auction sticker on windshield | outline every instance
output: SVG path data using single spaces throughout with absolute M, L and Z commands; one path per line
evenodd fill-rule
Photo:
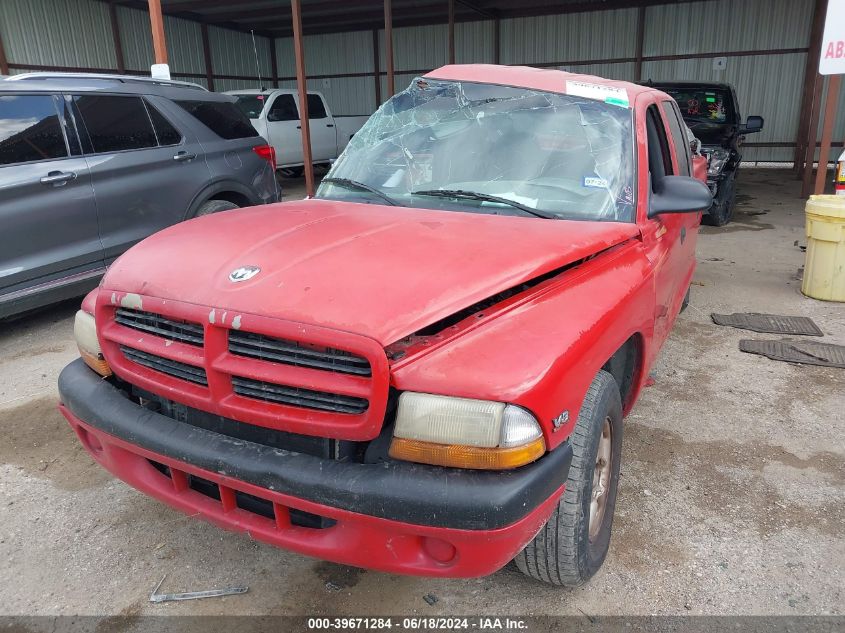
M 623 88 L 621 88 L 578 81 L 566 80 L 566 94 L 573 96 L 578 96 L 590 99 L 602 101 L 609 104 L 625 107 L 629 107 L 629 101 L 627 91 Z

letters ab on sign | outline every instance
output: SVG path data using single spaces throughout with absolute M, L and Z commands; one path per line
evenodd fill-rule
M 819 73 L 824 75 L 845 74 L 845 0 L 829 0 L 821 49 Z

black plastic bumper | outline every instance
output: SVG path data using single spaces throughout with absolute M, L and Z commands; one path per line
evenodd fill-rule
M 521 519 L 550 497 L 566 480 L 572 457 L 572 447 L 566 442 L 536 462 L 513 471 L 489 472 L 445 468 L 398 462 L 379 464 L 343 463 L 238 440 L 177 421 L 135 404 L 118 389 L 94 373 L 79 359 L 64 368 L 59 378 L 59 391 L 63 404 L 82 421 L 106 433 L 152 452 L 213 472 L 312 502 L 376 517 L 420 525 L 457 529 L 488 530 L 504 527 Z

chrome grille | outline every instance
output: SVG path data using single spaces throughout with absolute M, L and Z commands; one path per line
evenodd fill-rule
M 203 327 L 199 324 L 184 322 L 170 319 L 154 313 L 125 308 L 118 308 L 115 312 L 115 321 L 123 326 L 158 336 L 165 339 L 201 347 L 204 343 Z
M 149 353 L 125 346 L 121 345 L 120 349 L 126 358 L 131 361 L 138 364 L 168 375 L 200 385 L 207 386 L 207 375 L 204 369 Z
M 370 376 L 372 370 L 369 362 L 366 358 L 341 350 L 330 348 L 322 348 L 305 346 L 293 341 L 251 333 L 232 330 L 229 335 L 229 350 L 232 354 L 289 365 L 362 376 Z
M 246 397 L 296 407 L 350 414 L 361 414 L 367 410 L 369 403 L 366 399 L 349 396 L 269 383 L 237 376 L 232 376 L 233 391 L 237 394 Z

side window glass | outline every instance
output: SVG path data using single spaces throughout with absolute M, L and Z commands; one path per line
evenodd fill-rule
M 676 105 L 670 101 L 664 101 L 662 104 L 665 116 L 668 122 L 679 165 L 679 170 L 681 175 L 689 176 L 691 172 L 690 163 L 689 144 L 686 133 L 686 125 L 681 122 Z
M 321 97 L 316 94 L 307 94 L 308 116 L 309 119 L 323 119 L 328 117 Z
M 68 151 L 54 97 L 50 95 L 0 95 L 0 165 L 6 165 L 68 157 Z
M 95 153 L 103 153 L 156 147 L 158 143 L 147 111 L 141 98 L 133 96 L 116 96 L 91 94 L 74 96 L 75 103 Z
M 291 121 L 298 120 L 299 116 L 295 102 L 292 95 L 288 94 L 283 94 L 276 97 L 268 113 L 268 121 Z
M 651 174 L 653 187 L 656 180 L 673 173 L 670 153 L 662 121 L 656 106 L 652 105 L 647 109 L 646 116 L 648 143 L 648 150 L 649 170 Z
M 160 146 L 168 146 L 180 144 L 182 136 L 178 130 L 149 102 L 145 101 L 149 115 L 151 120 Z

